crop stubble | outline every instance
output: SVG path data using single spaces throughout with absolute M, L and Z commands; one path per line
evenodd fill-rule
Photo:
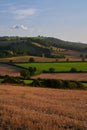
M 44 88 L 26 87 L 6 85 L 0 85 L 0 130 L 4 130 L 5 129 L 10 130 L 14 130 L 18 129 L 23 130 L 62 130 L 67 129 L 67 130 L 71 129 L 72 130 L 77 129 L 86 130 L 87 128 L 87 91 L 83 90 L 60 90 Z

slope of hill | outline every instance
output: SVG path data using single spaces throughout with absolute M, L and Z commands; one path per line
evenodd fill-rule
M 83 52 L 87 52 L 87 44 L 79 43 L 72 42 L 60 40 L 60 39 L 49 37 L 37 37 L 35 38 L 31 38 L 31 40 L 38 43 L 48 47 L 53 46 L 59 48 L 63 48 L 64 49 L 76 51 Z
M 20 39 L 16 40 L 17 39 L 13 40 L 7 41 L 9 40 L 1 41 L 0 39 L 0 53 L 1 57 L 9 56 L 13 56 L 12 55 L 14 56 L 19 55 L 29 55 L 42 56 L 43 52 L 47 58 L 48 57 L 50 56 L 50 49 L 44 48 L 43 48 L 32 43 L 29 38 L 25 38 L 27 39 L 22 39 L 18 40 Z
M 71 53 L 72 53 L 71 51 L 74 51 L 76 53 L 80 52 L 79 53 L 78 55 L 80 55 L 80 53 L 85 53 L 86 55 L 87 51 L 87 44 L 77 43 L 69 42 L 54 38 L 48 37 L 0 37 L 0 57 L 16 56 L 21 55 L 25 55 L 42 56 L 49 57 L 64 58 L 64 54 L 65 55 L 69 54 L 67 52 L 70 51 L 69 55 Z

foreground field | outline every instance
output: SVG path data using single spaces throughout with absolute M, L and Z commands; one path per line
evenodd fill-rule
M 87 71 L 87 62 L 62 62 L 64 63 L 60 62 L 62 63 L 18 63 L 15 65 L 21 66 L 27 68 L 31 66 L 32 67 L 36 67 L 38 72 L 42 72 L 44 70 L 48 71 L 50 67 L 51 68 L 54 68 L 56 72 L 57 70 L 59 72 L 64 71 L 68 71 L 66 72 L 70 71 L 70 69 L 74 67 L 75 68 L 79 71 Z
M 37 78 L 46 79 L 57 79 L 68 80 L 81 81 L 87 81 L 87 73 L 53 73 L 55 74 L 50 73 L 46 74 L 48 73 L 44 74 L 45 73 L 38 75 L 32 77 L 32 78 L 37 79 Z
M 25 130 L 71 130 L 86 130 L 87 128 L 87 91 L 79 90 L 61 90 L 42 88 L 22 87 L 21 86 L 1 85 L 0 86 L 0 130 Z

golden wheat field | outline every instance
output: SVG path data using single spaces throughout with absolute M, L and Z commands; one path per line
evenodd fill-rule
M 60 90 L 56 89 L 40 88 L 31 87 L 21 86 L 10 85 L 6 84 L 8 85 L 0 85 L 0 130 L 87 130 L 87 91 L 83 90 Z

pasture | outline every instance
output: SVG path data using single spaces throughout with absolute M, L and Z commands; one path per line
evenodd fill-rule
M 87 71 L 87 62 L 61 62 L 57 63 L 51 62 L 53 63 L 16 63 L 17 66 L 20 66 L 26 68 L 32 67 L 36 67 L 38 72 L 39 73 L 40 73 L 44 70 L 48 71 L 50 67 L 51 68 L 54 68 L 56 72 L 69 72 L 71 68 L 76 68 L 78 72 L 79 71 L 85 71 L 83 72 Z
M 12 85 L 8 84 L 9 85 L 0 85 L 0 130 L 25 130 L 71 130 L 86 130 L 87 128 L 87 91 L 83 90 L 66 90 L 60 89 L 62 90 L 54 89 L 42 88 L 28 87 L 24 87 Z
M 82 84 L 85 85 L 83 86 L 87 87 L 87 82 Z
M 32 83 L 34 81 L 32 80 L 28 79 L 30 80 L 21 80 L 24 81 L 25 84 L 28 85 Z

